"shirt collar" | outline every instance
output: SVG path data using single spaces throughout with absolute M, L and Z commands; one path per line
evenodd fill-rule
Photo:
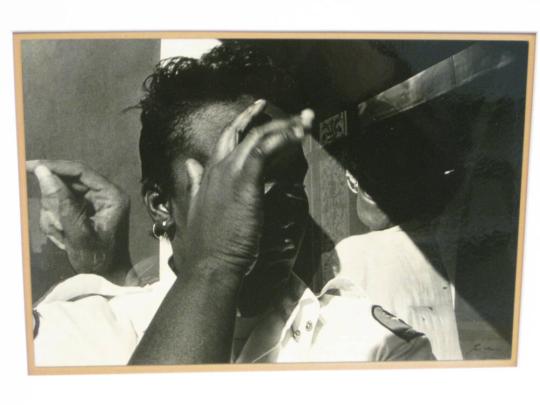
M 301 310 L 299 303 L 302 302 L 304 306 L 314 302 L 318 305 L 316 297 L 296 275 L 292 274 L 281 289 L 280 297 L 272 307 L 265 313 L 259 316 L 255 322 L 251 322 L 250 330 L 243 330 L 245 339 L 235 339 L 235 343 L 241 345 L 241 348 L 236 347 L 233 351 L 237 356 L 232 360 L 239 363 L 252 363 L 260 361 L 269 362 L 275 361 L 281 344 L 288 332 L 293 326 L 294 321 Z M 234 338 L 238 337 L 239 326 L 246 323 L 246 319 L 237 318 L 237 324 Z
M 343 277 L 338 277 L 328 281 L 317 295 L 294 273 L 291 273 L 281 292 L 281 299 L 277 301 L 276 307 L 260 317 L 255 323 L 235 362 L 275 361 L 275 357 L 279 354 L 283 342 L 288 338 L 299 339 L 302 331 L 313 329 L 318 322 L 321 308 L 319 298 L 327 294 L 351 294 L 359 296 L 366 295 L 348 279 Z M 170 244 L 167 240 L 160 240 L 160 260 L 159 269 L 160 281 L 172 285 L 176 276 L 170 266 L 170 259 L 172 255 Z M 307 339 L 303 336 L 299 350 L 306 350 L 311 342 L 311 338 Z

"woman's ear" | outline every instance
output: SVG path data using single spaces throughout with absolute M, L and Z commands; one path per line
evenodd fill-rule
M 171 204 L 165 194 L 159 186 L 155 185 L 147 189 L 144 194 L 144 202 L 146 206 L 148 212 L 154 223 L 161 223 L 172 220 Z
M 356 178 L 347 170 L 345 171 L 346 181 L 348 186 L 351 192 L 355 194 L 358 194 L 360 190 L 358 182 Z
M 360 198 L 364 200 L 368 203 L 373 205 L 377 205 L 376 204 L 374 200 L 371 196 L 371 195 L 361 188 L 356 178 L 347 170 L 345 172 L 347 184 L 351 192 L 355 194 Z
M 165 237 L 171 240 L 175 237 L 176 225 L 172 213 L 172 205 L 158 186 L 157 185 L 145 191 L 144 198 L 146 207 L 153 221 L 152 232 L 153 236 L 158 239 Z

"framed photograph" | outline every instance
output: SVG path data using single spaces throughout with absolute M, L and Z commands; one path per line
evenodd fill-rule
M 535 34 L 163 32 L 88 33 L 15 33 L 14 39 L 28 362 L 30 374 L 240 370 L 516 366 L 535 39 Z

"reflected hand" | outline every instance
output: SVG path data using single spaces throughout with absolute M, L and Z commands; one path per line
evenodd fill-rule
M 40 227 L 50 240 L 66 252 L 73 269 L 78 273 L 95 273 L 119 280 L 131 266 L 128 246 L 129 197 L 120 189 L 105 178 L 81 163 L 61 160 L 33 160 L 26 163 L 27 171 L 32 172 L 36 175 L 41 192 Z

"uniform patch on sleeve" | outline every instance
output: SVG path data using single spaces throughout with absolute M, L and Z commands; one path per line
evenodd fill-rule
M 377 322 L 397 336 L 408 342 L 420 336 L 423 336 L 424 334 L 415 330 L 409 325 L 399 318 L 383 309 L 381 306 L 375 305 L 372 308 L 372 315 Z

